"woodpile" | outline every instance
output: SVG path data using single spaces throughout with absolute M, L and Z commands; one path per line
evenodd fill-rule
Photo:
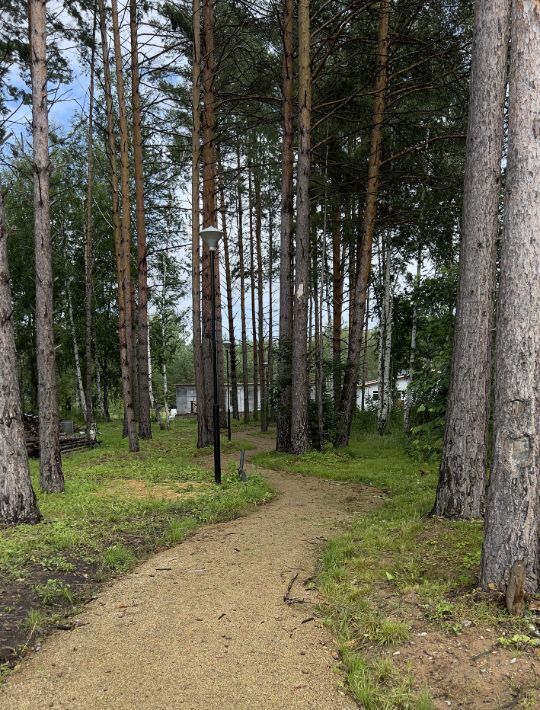
M 23 414 L 23 420 L 25 428 L 27 452 L 29 457 L 34 458 L 39 458 L 40 453 L 39 440 L 39 420 L 37 416 Z M 99 443 L 97 440 L 89 440 L 85 434 L 75 434 L 71 435 L 60 433 L 60 448 L 62 453 L 66 453 L 80 449 L 91 448 Z

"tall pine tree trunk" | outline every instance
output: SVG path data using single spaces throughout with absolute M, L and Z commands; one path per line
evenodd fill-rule
M 204 60 L 203 69 L 204 106 L 203 117 L 203 227 L 217 226 L 217 192 L 216 175 L 217 170 L 215 93 L 214 87 L 215 79 L 214 14 L 214 0 L 203 0 Z M 212 340 L 211 295 L 210 254 L 207 244 L 203 244 L 202 261 L 202 318 L 203 324 L 202 339 L 203 366 L 206 401 L 203 414 L 207 418 L 203 429 L 208 435 L 207 446 L 213 442 L 213 423 L 212 419 L 213 403 L 213 389 Z M 218 252 L 216 253 L 216 283 L 219 272 Z M 219 297 L 216 291 L 216 302 Z
M 87 439 L 91 439 L 93 435 L 92 431 L 93 417 L 93 388 L 94 370 L 93 347 L 93 183 L 94 179 L 93 160 L 93 128 L 96 40 L 97 8 L 94 7 L 89 90 L 89 111 L 87 140 L 88 144 L 87 157 L 87 185 L 86 208 L 85 253 L 85 367 L 86 371 L 85 386 L 86 407 L 85 412 L 85 427 Z
M 103 56 L 103 80 L 105 91 L 105 102 L 107 117 L 107 150 L 111 175 L 112 216 L 115 250 L 116 266 L 116 272 L 118 284 L 118 337 L 120 352 L 120 367 L 122 378 L 122 392 L 127 423 L 128 418 L 130 423 L 130 432 L 129 445 L 130 451 L 138 451 L 137 431 L 135 427 L 135 418 L 133 408 L 133 393 L 131 387 L 131 337 L 131 320 L 127 328 L 126 308 L 131 309 L 131 302 L 129 285 L 130 281 L 128 272 L 128 286 L 126 290 L 125 261 L 120 214 L 120 202 L 118 182 L 118 174 L 116 154 L 116 142 L 114 130 L 114 115 L 109 50 L 107 38 L 107 26 L 104 0 L 98 0 L 101 41 Z M 104 378 L 104 399 L 105 397 L 105 376 Z
M 152 437 L 149 386 L 148 344 L 148 281 L 146 224 L 145 219 L 143 161 L 142 126 L 138 48 L 138 29 L 136 0 L 130 0 L 131 75 L 132 103 L 133 154 L 135 186 L 138 280 L 137 343 L 137 363 L 139 406 L 139 434 L 141 438 L 148 439 Z
M 50 229 L 50 207 L 49 188 L 50 168 L 48 138 L 47 74 L 46 55 L 46 0 L 28 0 L 32 90 L 32 129 L 34 221 L 36 288 L 36 353 L 38 376 L 39 435 L 40 451 L 40 481 L 42 489 L 47 492 L 62 492 L 64 488 L 59 439 L 59 424 L 53 317 L 53 288 L 52 245 Z
M 124 343 L 121 348 L 122 376 L 126 427 L 130 451 L 135 452 L 139 450 L 134 404 L 134 391 L 135 385 L 134 376 L 133 317 L 131 291 L 131 247 L 130 202 L 129 147 L 129 140 L 122 61 L 121 44 L 117 0 L 111 0 L 116 77 L 120 135 L 120 166 L 121 206 L 119 254 L 121 269 L 121 285 L 123 310 L 120 307 L 120 330 L 123 334 Z
M 255 193 L 257 220 L 256 241 L 257 274 L 258 319 L 258 361 L 260 392 L 260 411 L 261 431 L 266 432 L 268 428 L 267 415 L 266 369 L 264 342 L 264 312 L 263 271 L 262 248 L 262 222 L 261 167 L 259 163 L 256 168 L 255 179 Z
M 37 523 L 41 518 L 31 483 L 28 463 L 17 370 L 17 356 L 16 351 L 7 249 L 7 234 L 5 222 L 3 200 L 3 188 L 0 184 L 0 351 L 2 355 L 2 367 L 0 367 L 0 524 Z
M 292 390 L 291 386 L 293 317 L 292 306 L 292 225 L 293 199 L 293 145 L 294 131 L 293 127 L 294 71 L 293 57 L 294 47 L 294 0 L 283 0 L 282 34 L 283 46 L 282 79 L 282 109 L 283 127 L 282 150 L 282 173 L 280 219 L 280 254 L 279 269 L 280 277 L 279 296 L 280 302 L 279 317 L 278 385 L 279 397 L 277 415 L 276 447 L 278 451 L 287 452 L 291 450 L 291 424 Z
M 507 54 L 508 50 L 510 0 L 477 0 L 473 48 L 463 212 L 458 297 L 453 357 L 444 442 L 434 514 L 451 518 L 478 518 L 483 514 L 491 379 L 492 332 L 496 265 L 496 242 L 498 227 Z
M 502 247 L 497 322 L 495 397 L 492 467 L 487 497 L 484 546 L 481 570 L 481 582 L 484 589 L 493 586 L 505 592 L 512 566 L 521 560 L 526 566 L 526 591 L 538 593 L 540 585 L 540 552 L 539 548 L 540 500 L 540 294 L 540 88 L 540 9 L 537 0 L 523 0 L 513 3 L 511 36 L 512 40 L 509 81 L 508 163 L 506 181 L 505 226 Z
M 68 282 L 66 285 L 66 291 L 68 311 L 68 316 L 72 340 L 76 380 L 77 393 L 81 408 L 86 420 L 86 407 L 87 407 L 79 353 L 79 349 L 73 313 L 73 309 L 70 288 Z
M 312 96 L 310 48 L 311 39 L 310 24 L 310 0 L 299 0 L 298 8 L 299 58 L 299 141 L 297 175 L 297 221 L 295 287 L 293 303 L 292 370 L 291 451 L 296 454 L 301 454 L 307 451 L 309 447 L 308 402 L 309 386 L 307 347 L 307 316 L 310 287 L 309 273 L 310 269 L 310 206 L 309 191 L 311 160 L 311 118 Z
M 382 150 L 383 127 L 388 79 L 388 61 L 390 0 L 380 0 L 377 51 L 377 75 L 375 89 L 370 151 L 368 169 L 367 192 L 361 246 L 358 256 L 359 263 L 354 286 L 353 315 L 349 336 L 349 345 L 348 356 L 344 374 L 339 410 L 339 418 L 334 442 L 336 446 L 344 446 L 348 444 L 356 402 L 358 376 L 365 312 L 365 307 L 371 269 L 372 247 L 376 224 Z
M 201 318 L 201 269 L 200 246 L 200 170 L 201 148 L 201 0 L 193 0 L 193 46 L 192 69 L 192 183 L 191 188 L 192 210 L 192 314 L 194 366 L 197 406 L 198 433 L 197 446 L 202 449 L 211 442 L 211 433 L 208 427 L 209 418 L 206 410 L 207 404 L 205 387 L 204 368 L 205 362 L 203 356 Z

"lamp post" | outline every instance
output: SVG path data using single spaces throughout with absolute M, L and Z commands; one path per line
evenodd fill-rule
M 216 484 L 221 484 L 221 463 L 220 440 L 220 417 L 218 387 L 217 350 L 216 333 L 216 304 L 215 281 L 215 259 L 217 247 L 220 239 L 222 235 L 222 231 L 212 225 L 201 230 L 200 235 L 204 243 L 208 246 L 210 253 L 211 297 L 211 325 L 212 347 L 213 379 L 213 425 L 214 447 L 214 475 Z
M 224 341 L 223 344 L 226 354 L 226 376 L 227 398 L 227 418 L 228 440 L 231 441 L 231 422 L 230 399 L 230 390 L 229 367 L 229 354 L 231 346 L 231 341 Z

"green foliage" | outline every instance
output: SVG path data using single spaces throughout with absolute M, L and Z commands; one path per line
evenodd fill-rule
M 33 586 L 35 591 L 42 604 L 49 606 L 64 604 L 73 605 L 75 598 L 75 596 L 72 591 L 70 585 L 58 579 L 48 579 L 46 583 Z
M 120 572 L 128 569 L 133 566 L 136 560 L 136 556 L 132 550 L 120 544 L 116 544 L 107 548 L 103 554 L 103 563 L 105 567 L 114 572 Z

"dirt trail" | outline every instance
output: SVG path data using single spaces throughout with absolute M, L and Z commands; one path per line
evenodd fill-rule
M 182 544 L 155 556 L 106 589 L 78 618 L 81 625 L 69 632 L 58 632 L 45 642 L 42 650 L 21 666 L 0 690 L 0 710 L 104 710 L 274 710 L 304 709 L 329 710 L 353 709 L 357 705 L 346 695 L 335 657 L 335 644 L 315 612 L 318 595 L 306 585 L 313 574 L 321 543 L 333 536 L 352 510 L 360 510 L 373 503 L 373 496 L 359 486 L 263 470 L 278 494 L 273 502 L 238 520 L 204 528 Z M 259 449 L 271 446 L 269 440 L 253 438 Z M 290 586 L 288 597 L 305 602 L 284 603 L 284 596 Z

